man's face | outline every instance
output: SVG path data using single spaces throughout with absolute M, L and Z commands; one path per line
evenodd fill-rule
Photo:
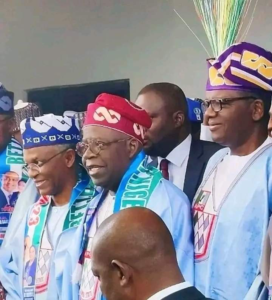
M 66 179 L 69 174 L 67 174 L 67 160 L 65 156 L 67 152 L 63 152 L 63 149 L 58 146 L 44 146 L 24 150 L 24 159 L 27 165 L 34 164 L 41 166 L 39 169 L 41 171 L 31 169 L 28 173 L 29 177 L 33 179 L 40 194 L 43 195 L 50 195 L 54 196 L 61 192 L 65 187 L 67 181 Z M 52 156 L 56 156 L 55 157 L 48 161 Z M 47 162 L 44 164 L 42 163 Z
M 135 103 L 142 108 L 148 113 L 152 120 L 152 125 L 150 129 L 145 133 L 144 148 L 146 154 L 153 156 L 160 156 L 160 148 L 162 147 L 172 139 L 172 136 L 175 129 L 175 124 L 173 118 L 173 114 L 169 113 L 169 108 L 166 107 L 165 103 L 160 96 L 153 92 L 149 92 L 138 96 Z
M 0 114 L 0 151 L 2 151 L 6 147 L 10 140 L 12 135 L 11 133 L 12 131 L 12 127 L 14 124 L 14 120 L 9 116 Z
M 231 147 L 239 145 L 241 140 L 247 139 L 249 135 L 252 128 L 253 122 L 252 117 L 252 113 L 249 102 L 249 98 L 248 100 L 228 101 L 222 105 L 222 110 L 218 112 L 214 111 L 211 106 L 206 110 L 205 114 L 209 127 L 211 131 L 213 140 L 218 143 L 222 145 Z M 206 93 L 206 100 L 219 99 L 223 99 L 227 98 L 230 99 L 244 96 L 245 95 L 238 91 L 223 90 L 219 91 L 210 91 Z
M 126 170 L 130 164 L 129 147 L 129 137 L 114 130 L 97 126 L 87 126 L 83 128 L 83 142 L 88 144 L 92 141 L 95 141 L 95 145 L 107 145 L 102 147 L 98 154 L 93 153 L 89 148 L 83 156 L 82 161 L 90 176 L 95 185 L 111 190 L 117 188 Z
M 3 175 L 2 182 L 2 186 L 4 190 L 10 193 L 17 191 L 18 189 L 19 175 L 15 172 L 7 172 L 7 173 Z

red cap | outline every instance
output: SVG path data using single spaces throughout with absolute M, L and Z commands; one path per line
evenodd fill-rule
M 130 102 L 124 98 L 117 96 L 109 94 L 104 93 L 99 95 L 96 99 L 95 103 L 89 104 L 87 110 L 87 114 L 85 120 L 84 126 L 89 126 L 89 125 L 105 127 L 118 131 L 122 132 L 138 140 L 143 144 L 144 134 L 146 129 L 150 128 L 152 123 L 151 119 L 145 110 Z

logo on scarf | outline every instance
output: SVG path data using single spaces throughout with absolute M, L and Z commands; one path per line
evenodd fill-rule
M 134 123 L 133 128 L 136 135 L 141 136 L 142 140 L 144 137 L 144 129 L 141 125 Z
M 194 235 L 195 243 L 195 260 L 202 260 L 206 258 L 207 254 L 212 231 L 214 227 L 216 217 L 217 217 L 215 213 L 211 211 L 207 208 L 207 203 L 212 192 L 201 190 L 197 197 L 193 206 L 193 218 L 195 237 Z
M 111 124 L 115 124 L 119 122 L 121 118 L 121 115 L 113 110 L 109 109 L 109 111 L 107 108 L 103 107 L 100 107 L 96 109 L 93 116 L 94 120 L 98 121 L 102 121 L 106 120 L 107 122 Z

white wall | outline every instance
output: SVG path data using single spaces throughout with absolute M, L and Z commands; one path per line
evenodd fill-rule
M 165 81 L 176 83 L 182 87 L 188 96 L 197 97 L 203 96 L 206 78 L 206 61 L 207 55 L 193 36 L 173 12 L 173 8 L 177 9 L 203 41 L 207 44 L 202 28 L 194 10 L 193 0 L 15 0 L 0 0 L 0 80 L 5 84 L 7 88 L 15 92 L 16 99 L 24 97 L 23 89 L 57 85 L 72 84 L 115 79 L 130 78 L 131 84 L 131 95 L 133 99 L 139 90 L 145 85 L 152 82 Z M 272 0 L 259 0 L 256 16 L 247 40 L 258 44 L 272 51 Z

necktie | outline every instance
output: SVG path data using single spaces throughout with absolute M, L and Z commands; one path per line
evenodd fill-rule
M 169 161 L 166 159 L 162 159 L 162 161 L 160 163 L 160 169 L 164 178 L 168 180 L 169 180 L 169 174 L 168 167 Z

